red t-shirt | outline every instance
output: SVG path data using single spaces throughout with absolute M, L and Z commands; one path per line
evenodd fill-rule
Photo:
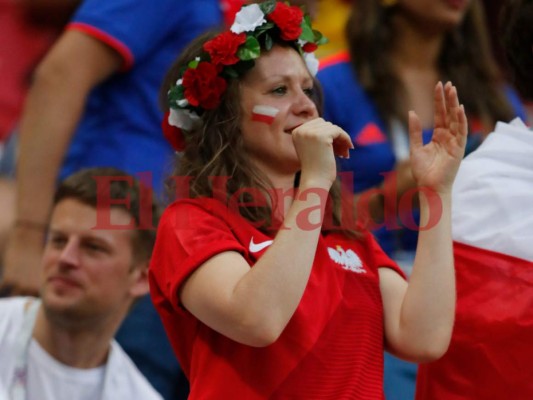
M 384 399 L 382 386 L 384 341 L 383 336 L 383 309 L 379 286 L 378 266 L 392 268 L 403 276 L 401 270 L 383 253 L 370 234 L 366 233 L 360 240 L 350 239 L 338 233 L 323 234 L 319 241 L 311 274 L 300 304 L 279 339 L 269 347 L 257 348 L 238 343 L 211 329 L 197 319 L 180 305 L 178 290 L 186 278 L 203 263 L 220 252 L 235 251 L 240 253 L 252 267 L 269 246 L 259 249 L 271 239 L 239 215 L 228 210 L 222 203 L 212 199 L 177 201 L 166 210 L 160 223 L 150 270 L 151 295 L 181 365 L 190 382 L 190 399 L 265 399 L 303 398 L 356 399 Z

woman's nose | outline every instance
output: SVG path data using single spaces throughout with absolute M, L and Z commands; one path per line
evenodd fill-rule
M 317 116 L 318 114 L 316 106 L 314 102 L 308 94 L 304 90 L 300 90 L 297 95 L 297 98 L 295 102 L 294 109 L 295 114 L 299 115 L 308 116 Z

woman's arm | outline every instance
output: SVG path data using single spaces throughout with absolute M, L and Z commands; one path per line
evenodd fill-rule
M 348 135 L 339 128 L 319 118 L 303 124 L 292 132 L 294 142 L 302 166 L 299 190 L 285 217 L 283 225 L 265 254 L 251 268 L 242 256 L 235 252 L 226 252 L 213 257 L 198 268 L 181 287 L 180 298 L 185 308 L 209 327 L 238 342 L 253 346 L 265 346 L 274 342 L 282 332 L 295 311 L 302 297 L 310 274 L 321 229 L 327 195 L 336 175 L 335 171 L 334 146 L 337 154 L 346 155 L 351 143 Z M 307 223 L 302 223 L 302 218 L 310 209 L 316 209 L 309 216 Z
M 459 105 L 456 89 L 449 82 L 444 89 L 438 84 L 435 91 L 435 127 L 432 142 L 425 146 L 422 145 L 421 126 L 415 114 L 410 112 L 411 162 L 415 179 L 419 187 L 427 188 L 434 194 L 428 198 L 425 194 L 420 196 L 421 228 L 429 224 L 432 228 L 419 231 L 417 251 L 412 274 L 408 284 L 397 274 L 390 269 L 380 268 L 380 282 L 385 314 L 385 333 L 387 345 L 392 352 L 404 358 L 419 362 L 429 361 L 438 358 L 444 354 L 449 344 L 453 327 L 456 295 L 451 230 L 451 188 L 459 165 L 464 153 L 467 131 L 467 123 L 463 107 Z

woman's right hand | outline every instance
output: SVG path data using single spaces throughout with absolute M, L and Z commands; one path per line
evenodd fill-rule
M 301 173 L 300 184 L 304 183 L 310 186 L 325 188 L 329 190 L 336 177 L 336 168 L 335 155 L 348 158 L 349 156 L 349 151 L 353 146 L 350 136 L 341 128 L 321 118 L 316 118 L 305 123 L 296 128 L 292 132 L 293 143 L 301 163 Z

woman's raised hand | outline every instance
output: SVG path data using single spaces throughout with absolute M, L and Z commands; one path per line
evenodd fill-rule
M 409 128 L 411 165 L 414 178 L 418 185 L 430 188 L 439 193 L 446 193 L 450 191 L 461 161 L 464 155 L 467 135 L 467 121 L 464 108 L 459 102 L 456 88 L 449 82 L 444 86 L 440 82 L 435 86 L 434 101 L 435 112 L 434 121 L 434 130 L 431 142 L 424 146 L 422 140 L 422 128 L 418 117 L 414 111 L 409 111 Z
M 329 188 L 336 177 L 336 168 L 335 155 L 342 157 L 349 157 L 349 150 L 354 147 L 348 134 L 344 130 L 337 126 L 320 118 L 316 118 L 305 123 L 292 131 L 293 142 L 301 164 L 301 182 L 305 182 L 309 179 L 312 184 Z

